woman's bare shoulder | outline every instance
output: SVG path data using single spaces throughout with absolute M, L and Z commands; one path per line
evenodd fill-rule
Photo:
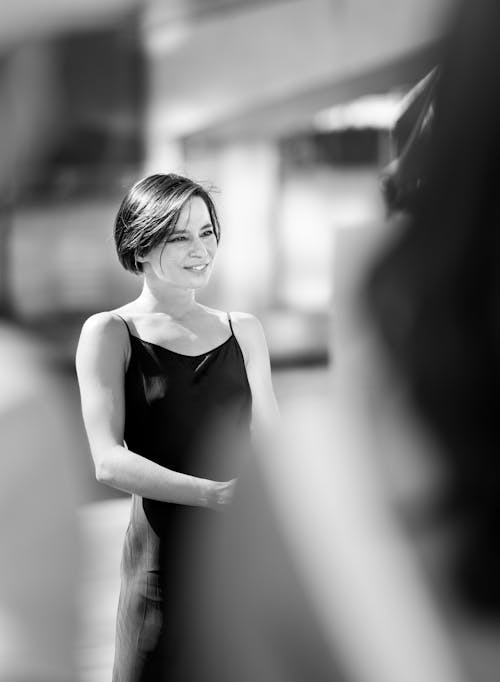
M 85 320 L 80 335 L 79 346 L 90 344 L 95 344 L 106 347 L 111 346 L 115 348 L 124 347 L 128 341 L 128 332 L 124 321 L 115 310 L 96 313 Z
M 268 352 L 267 348 L 267 344 L 262 324 L 256 316 L 250 313 L 242 312 L 230 312 L 233 329 L 244 355 L 246 365 L 250 359 L 261 357 L 267 357 Z
M 250 313 L 238 311 L 230 312 L 231 321 L 238 327 L 242 334 L 249 335 L 259 335 L 263 333 L 263 329 L 262 325 L 257 317 Z
M 109 311 L 104 311 L 96 313 L 87 318 L 83 324 L 82 329 L 94 334 L 111 333 L 116 329 L 121 328 L 125 328 L 124 320 L 118 312 L 114 310 Z

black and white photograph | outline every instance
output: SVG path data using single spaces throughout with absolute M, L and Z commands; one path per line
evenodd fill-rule
M 499 682 L 500 665 L 500 246 L 500 2 L 489 0 L 0 0 L 0 682 Z

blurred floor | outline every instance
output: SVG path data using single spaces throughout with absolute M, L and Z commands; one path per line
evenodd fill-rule
M 90 499 L 97 500 L 80 506 L 80 517 L 83 548 L 82 585 L 79 596 L 81 604 L 81 638 L 79 644 L 79 657 L 82 682 L 110 682 L 111 670 L 114 648 L 114 622 L 119 590 L 119 571 L 122 541 L 128 522 L 130 497 L 102 499 L 110 490 L 97 483 Z M 320 366 L 275 371 L 273 378 L 278 401 L 283 405 L 289 397 L 297 395 L 327 395 L 328 367 Z
M 114 622 L 119 590 L 119 573 L 121 546 L 128 521 L 130 498 L 106 500 L 85 505 L 80 510 L 81 535 L 83 547 L 82 585 L 80 592 L 81 638 L 78 644 L 78 655 L 81 678 L 82 682 L 110 682 L 114 647 Z

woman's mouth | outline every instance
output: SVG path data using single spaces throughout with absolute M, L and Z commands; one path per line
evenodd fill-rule
M 204 263 L 206 264 L 202 264 L 190 266 L 185 266 L 185 269 L 195 272 L 201 272 L 205 271 L 208 266 L 208 263 Z

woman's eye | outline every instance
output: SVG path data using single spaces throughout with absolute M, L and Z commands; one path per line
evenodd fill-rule
M 205 237 L 213 235 L 214 233 L 213 229 L 207 229 L 209 230 L 205 230 L 201 235 Z
M 176 236 L 178 237 L 173 237 L 168 239 L 168 243 L 177 242 L 185 240 L 185 237 L 183 236 Z

